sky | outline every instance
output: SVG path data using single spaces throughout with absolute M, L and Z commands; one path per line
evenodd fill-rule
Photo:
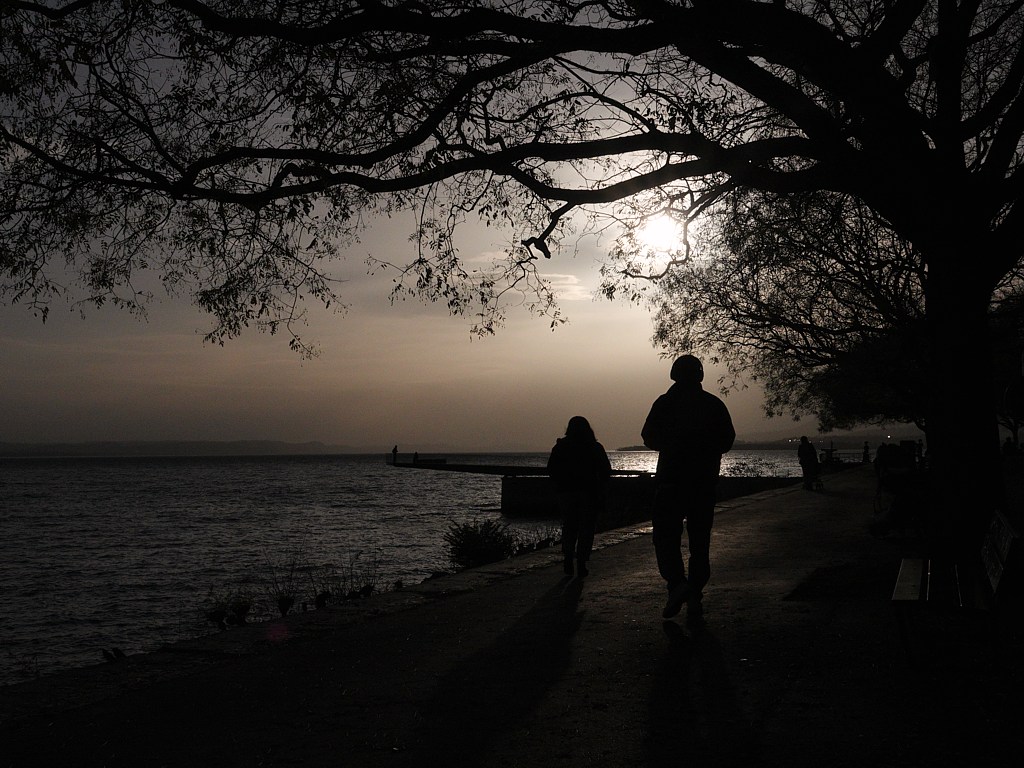
M 377 226 L 338 268 L 347 281 L 339 291 L 349 310 L 339 315 L 310 304 L 310 324 L 302 335 L 317 342 L 320 356 L 307 361 L 288 348 L 287 337 L 248 332 L 220 347 L 201 340 L 211 321 L 184 298 L 155 297 L 145 321 L 113 308 L 89 309 L 84 320 L 71 306 L 55 305 L 45 325 L 19 305 L 0 307 L 0 442 L 68 442 L 158 440 L 245 440 L 318 441 L 360 452 L 388 451 L 396 443 L 402 451 L 548 451 L 574 414 L 587 417 L 607 449 L 641 443 L 640 430 L 652 401 L 670 385 L 669 365 L 651 344 L 651 317 L 644 308 L 596 299 L 598 244 L 585 247 L 574 257 L 558 254 L 543 267 L 559 288 L 562 308 L 570 322 L 552 331 L 546 320 L 512 308 L 506 326 L 489 338 L 473 337 L 468 319 L 449 316 L 444 307 L 411 301 L 389 304 L 390 276 L 366 274 L 366 253 L 408 247 L 402 223 Z M 742 441 L 814 434 L 813 422 L 764 418 L 756 388 L 725 398 Z M 483 233 L 474 233 L 463 256 L 500 248 Z M 716 371 L 708 368 L 705 387 L 716 392 Z

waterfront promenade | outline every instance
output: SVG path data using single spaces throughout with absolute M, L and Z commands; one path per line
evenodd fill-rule
M 713 572 L 701 628 L 660 619 L 665 592 L 656 572 L 649 532 L 641 527 L 600 534 L 589 578 L 564 578 L 557 553 L 549 551 L 438 579 L 361 603 L 229 631 L 156 653 L 0 689 L 0 766 L 678 766 L 1002 766 L 1024 754 L 1024 702 L 1018 646 L 994 663 L 981 634 L 933 620 L 935 658 L 914 666 L 905 658 L 889 599 L 900 558 L 915 546 L 912 538 L 869 536 L 876 482 L 869 466 L 827 476 L 824 492 L 807 492 L 798 485 L 721 503 L 712 544 Z

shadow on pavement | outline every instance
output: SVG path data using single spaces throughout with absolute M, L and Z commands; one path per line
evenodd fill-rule
M 439 680 L 424 702 L 407 748 L 416 756 L 431 755 L 458 756 L 458 763 L 466 765 L 482 764 L 491 745 L 500 735 L 514 731 L 533 711 L 548 689 L 562 676 L 570 662 L 572 638 L 579 628 L 584 615 L 577 608 L 582 588 L 581 579 L 562 579 L 538 599 L 537 603 L 489 647 L 468 659 Z
M 751 758 L 755 751 L 754 732 L 741 710 L 718 640 L 706 626 L 696 626 L 689 635 L 674 621 L 665 621 L 662 626 L 668 642 L 655 668 L 649 703 L 649 724 L 644 747 L 646 763 L 651 766 L 679 765 L 695 760 L 702 764 L 706 757 L 708 764 L 739 765 Z

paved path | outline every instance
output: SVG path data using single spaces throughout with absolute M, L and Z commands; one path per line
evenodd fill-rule
M 566 579 L 553 553 L 540 553 L 375 598 L 357 609 L 334 609 L 225 633 L 165 651 L 0 690 L 0 766 L 603 766 L 998 766 L 1024 749 L 1021 665 L 1014 660 L 992 663 L 977 636 L 944 624 L 935 643 L 937 661 L 913 668 L 904 660 L 888 599 L 900 557 L 912 542 L 868 536 L 875 482 L 869 468 L 858 468 L 827 477 L 824 493 L 806 492 L 799 485 L 724 503 L 719 507 L 712 547 L 713 571 L 702 629 L 660 620 L 664 592 L 655 570 L 650 536 L 640 528 L 602 535 L 587 580 Z

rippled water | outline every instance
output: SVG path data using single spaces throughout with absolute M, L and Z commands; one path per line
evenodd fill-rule
M 200 609 L 210 594 L 246 593 L 256 598 L 257 610 L 269 610 L 267 583 L 287 577 L 289 562 L 306 568 L 295 576 L 305 594 L 314 592 L 312 575 L 373 572 L 378 584 L 415 583 L 449 567 L 443 534 L 453 522 L 500 517 L 500 477 L 392 468 L 379 456 L 297 456 L 287 457 L 0 460 L 0 684 L 102 660 L 101 649 L 118 647 L 129 653 L 152 650 L 168 642 L 210 631 Z M 796 476 L 800 471 L 791 452 L 749 451 L 728 454 L 723 474 Z M 450 462 L 544 465 L 544 454 L 448 456 Z M 653 470 L 655 453 L 611 453 L 616 469 Z M 537 523 L 512 523 L 536 533 Z

